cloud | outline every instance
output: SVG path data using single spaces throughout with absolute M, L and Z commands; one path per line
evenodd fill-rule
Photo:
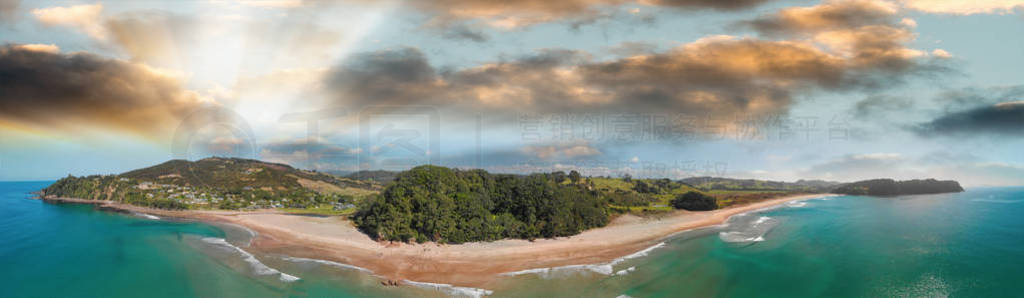
M 903 169 L 913 163 L 901 154 L 893 153 L 872 153 L 870 154 L 848 154 L 819 163 L 799 172 L 797 176 L 807 179 L 819 179 L 841 181 L 854 181 L 878 178 L 890 178 L 901 179 L 914 176 L 916 174 L 908 173 Z
M 17 11 L 20 5 L 20 0 L 0 0 L 0 24 L 7 23 L 12 23 L 17 15 Z
M 658 47 L 656 44 L 644 42 L 623 42 L 623 43 L 613 46 L 607 48 L 607 51 L 612 54 L 620 56 L 633 56 L 653 54 L 657 52 Z
M 149 11 L 135 14 L 126 14 L 104 19 L 101 23 L 102 29 L 111 41 L 132 56 L 133 60 L 144 61 L 156 64 L 178 64 L 184 57 L 186 45 L 198 43 L 198 36 L 195 32 L 203 26 L 193 18 L 160 11 Z
M 913 129 L 922 136 L 951 136 L 964 137 L 988 135 L 1017 136 L 1024 136 L 1024 101 L 1013 101 L 1000 103 L 957 112 L 948 113 L 926 123 L 919 125 Z
M 357 168 L 358 155 L 362 152 L 357 148 L 352 148 L 330 143 L 322 139 L 294 139 L 266 143 L 260 146 L 259 157 L 263 160 L 288 164 L 293 166 L 321 170 L 352 170 Z
M 894 112 L 904 112 L 914 106 L 914 102 L 908 98 L 882 95 L 872 95 L 856 103 L 853 109 L 853 113 L 855 117 L 863 119 L 882 114 Z
M 787 8 L 773 14 L 765 15 L 753 20 L 736 23 L 733 27 L 750 28 L 766 36 L 803 39 L 808 39 L 818 44 L 823 45 L 835 53 L 874 67 L 881 67 L 894 69 L 904 69 L 919 66 L 912 63 L 914 58 L 932 57 L 942 59 L 952 58 L 952 53 L 939 49 L 930 53 L 906 47 L 917 37 L 913 30 L 917 23 L 908 18 L 901 18 L 900 11 L 896 5 L 885 1 L 875 0 L 832 0 L 816 6 Z
M 753 20 L 741 22 L 736 24 L 742 27 L 749 27 L 765 35 L 776 36 L 788 36 L 794 33 L 813 32 L 854 28 L 865 26 L 883 24 L 887 25 L 892 23 L 899 10 L 897 6 L 888 2 L 873 0 L 831 0 L 817 6 L 786 8 L 774 14 L 765 15 Z
M 84 32 L 94 38 L 101 40 L 106 40 L 108 35 L 106 30 L 101 23 L 101 14 L 103 10 L 103 5 L 99 3 L 88 5 L 78 5 L 66 7 L 56 7 L 40 9 L 33 9 L 32 13 L 42 24 L 50 26 L 66 26 L 75 28 Z
M 1008 86 L 978 87 L 973 87 L 944 91 L 936 98 L 936 102 L 943 107 L 945 113 L 949 113 L 953 111 L 957 111 L 988 106 L 1003 102 L 1009 102 L 1024 99 L 1024 85 L 1012 85 Z
M 566 143 L 542 146 L 525 146 L 520 150 L 529 156 L 541 159 L 542 160 L 553 160 L 551 159 L 562 160 L 572 159 L 602 155 L 602 152 L 586 143 L 575 142 L 573 143 Z
M 407 2 L 407 4 L 434 17 L 433 23 L 438 24 L 458 22 L 468 20 L 475 20 L 492 27 L 508 29 L 519 28 L 536 24 L 559 21 L 575 21 L 592 19 L 601 14 L 601 9 L 627 4 L 651 6 L 662 8 L 736 10 L 757 6 L 771 0 L 642 0 L 638 1 L 620 0 L 570 0 L 554 1 L 532 0 L 490 1 L 462 0 L 417 0 Z
M 442 37 L 453 40 L 466 40 L 476 42 L 485 42 L 490 39 L 485 33 L 479 30 L 476 30 L 465 24 L 459 24 L 455 25 L 449 26 L 440 29 L 442 32 Z
M 542 113 L 614 111 L 625 113 L 683 113 L 693 115 L 712 115 L 717 118 L 754 118 L 787 112 L 795 95 L 820 90 L 844 91 L 881 89 L 924 70 L 913 57 L 867 56 L 843 57 L 805 43 L 786 41 L 772 41 L 716 35 L 663 52 L 634 56 L 608 61 L 596 61 L 587 52 L 567 50 L 543 50 L 533 55 L 456 70 L 434 68 L 419 50 L 411 48 L 375 52 L 357 55 L 332 70 L 324 86 L 339 105 L 356 108 L 372 105 L 430 105 L 448 107 L 456 106 L 488 113 Z
M 305 14 L 285 15 L 272 18 L 256 20 L 240 16 L 226 15 L 185 14 L 159 10 L 132 11 L 104 16 L 102 4 L 39 9 L 32 11 L 38 20 L 47 25 L 72 27 L 85 33 L 99 42 L 115 46 L 131 56 L 133 60 L 166 67 L 192 66 L 199 69 L 206 69 L 204 64 L 222 63 L 226 60 L 252 59 L 261 61 L 262 65 L 277 66 L 276 62 L 292 66 L 316 63 L 333 59 L 333 49 L 342 42 L 343 36 L 341 32 L 321 26 Z M 244 55 L 213 58 L 209 56 L 230 47 L 241 47 L 245 49 Z
M 433 66 L 417 48 L 406 48 L 380 51 L 355 55 L 333 69 L 325 82 L 326 91 L 341 106 L 357 108 L 373 105 L 428 105 L 460 108 L 493 115 L 516 113 L 582 113 L 612 111 L 624 113 L 674 113 L 692 115 L 711 115 L 716 119 L 757 119 L 786 113 L 797 97 L 819 91 L 874 91 L 886 89 L 910 77 L 939 73 L 943 70 L 924 52 L 908 48 L 915 36 L 891 7 L 871 1 L 855 1 L 848 4 L 833 2 L 799 9 L 801 17 L 792 17 L 789 8 L 760 20 L 794 18 L 792 23 L 766 34 L 788 36 L 787 40 L 769 40 L 750 37 L 710 36 L 663 51 L 646 50 L 634 55 L 608 60 L 597 60 L 590 53 L 578 50 L 542 49 L 530 55 L 510 58 L 459 69 L 441 69 Z M 636 48 L 636 44 L 625 44 L 622 48 Z M 838 17 L 841 21 L 821 21 Z M 805 25 L 825 22 L 831 25 Z
M 300 0 L 238 0 L 237 2 L 242 5 L 265 8 L 294 8 L 299 7 L 304 5 L 304 1 Z
M 929 13 L 962 15 L 983 14 L 999 14 L 1012 13 L 1024 7 L 1024 0 L 996 0 L 974 1 L 948 0 L 903 0 L 903 5 L 909 8 Z
M 953 57 L 953 55 L 947 51 L 942 49 L 935 49 L 930 53 L 934 56 L 939 58 L 948 59 Z
M 196 93 L 183 88 L 177 77 L 147 66 L 114 59 L 108 59 L 87 53 L 59 53 L 57 47 L 50 45 L 8 45 L 0 47 L 0 77 L 6 78 L 0 81 L 0 121 L 42 129 L 69 132 L 83 130 L 83 124 L 91 124 L 139 134 L 145 136 L 163 136 L 176 126 L 179 119 L 208 101 Z

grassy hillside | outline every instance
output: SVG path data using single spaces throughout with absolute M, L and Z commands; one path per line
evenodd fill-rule
M 737 179 L 717 177 L 692 177 L 681 180 L 681 182 L 691 185 L 704 191 L 739 191 L 756 192 L 761 191 L 776 192 L 780 191 L 818 193 L 828 192 L 841 183 L 818 180 L 800 180 L 796 182 L 788 182 L 746 179 Z
M 296 169 L 288 165 L 236 158 L 209 158 L 196 161 L 174 160 L 150 167 L 131 171 L 118 175 L 75 177 L 71 176 L 61 179 L 41 192 L 45 196 L 68 197 L 99 200 L 108 200 L 155 207 L 175 209 L 230 209 L 253 208 L 278 208 L 315 213 L 342 213 L 354 210 L 354 204 L 363 198 L 377 194 L 381 188 L 380 184 L 370 181 L 361 181 L 310 171 Z

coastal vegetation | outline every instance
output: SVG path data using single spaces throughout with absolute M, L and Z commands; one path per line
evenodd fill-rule
M 684 194 L 679 195 L 671 201 L 672 206 L 677 209 L 682 209 L 692 211 L 704 211 L 713 210 L 718 208 L 717 200 L 715 198 L 696 191 L 690 191 Z
M 352 218 L 360 229 L 372 237 L 379 240 L 456 243 L 475 241 L 487 241 L 508 238 L 532 239 L 574 235 L 586 229 L 603 226 L 610 222 L 606 199 L 580 182 L 578 173 L 566 175 L 562 173 L 521 175 L 491 174 L 482 170 L 456 170 L 435 166 L 421 166 L 400 173 L 381 195 L 364 202 Z

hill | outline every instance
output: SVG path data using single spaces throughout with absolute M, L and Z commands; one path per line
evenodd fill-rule
M 781 191 L 800 192 L 819 193 L 828 192 L 841 183 L 819 180 L 799 180 L 795 182 L 768 181 L 764 180 L 723 178 L 721 177 L 689 177 L 680 181 L 694 187 L 705 191 L 720 190 L 743 191 Z
M 949 180 L 940 181 L 934 179 L 918 180 L 896 181 L 892 179 L 875 179 L 855 182 L 842 185 L 836 188 L 831 192 L 835 193 L 854 195 L 889 196 L 901 195 L 930 194 L 958 192 L 963 192 L 964 190 L 957 181 Z
M 379 184 L 369 181 L 360 181 L 312 171 L 299 170 L 285 164 L 271 163 L 248 159 L 214 157 L 197 161 L 173 160 L 154 166 L 115 175 L 77 177 L 71 176 L 61 179 L 41 191 L 41 195 L 98 200 L 107 200 L 161 208 L 184 209 L 216 208 L 223 209 L 256 208 L 322 208 L 337 209 L 331 206 L 351 206 L 358 199 L 375 194 L 382 188 Z
M 361 171 L 355 172 L 344 175 L 343 176 L 347 178 L 358 180 L 362 180 L 375 181 L 381 183 L 387 183 L 393 181 L 399 172 L 382 170 L 363 170 Z

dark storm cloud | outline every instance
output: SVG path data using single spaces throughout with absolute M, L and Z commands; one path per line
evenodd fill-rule
M 1024 99 L 1024 85 L 1016 85 L 1014 86 L 1001 86 L 981 88 L 975 87 L 944 91 L 936 99 L 937 103 L 943 107 L 946 113 L 947 112 L 991 105 L 1002 102 L 1009 102 Z
M 914 128 L 921 136 L 955 136 L 959 137 L 982 136 L 1024 136 L 1024 101 L 998 103 L 994 105 L 980 107 L 962 111 L 949 113 Z
M 177 79 L 145 66 L 84 53 L 63 54 L 58 52 L 56 47 L 41 45 L 5 45 L 0 48 L 0 120 L 44 129 L 69 130 L 80 129 L 82 124 L 97 125 L 148 135 L 167 132 L 175 126 L 178 119 L 202 104 L 201 98 L 196 94 L 184 89 Z

